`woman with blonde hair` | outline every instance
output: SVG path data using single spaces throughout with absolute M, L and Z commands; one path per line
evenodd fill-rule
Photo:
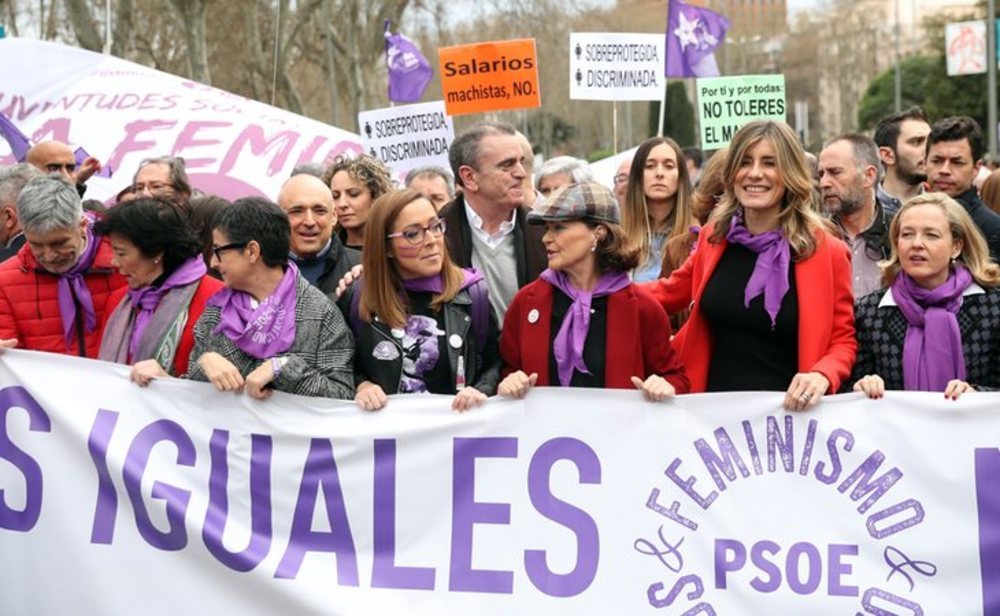
M 495 393 L 500 373 L 497 324 L 490 307 L 486 282 L 478 271 L 461 269 L 452 263 L 444 239 L 446 225 L 431 202 L 418 192 L 410 189 L 387 193 L 373 204 L 366 231 L 363 259 L 364 273 L 341 302 L 349 307 L 350 321 L 356 338 L 355 381 L 357 385 L 355 400 L 362 409 L 376 410 L 386 406 L 389 394 L 428 392 L 455 396 L 451 407 L 462 412 L 480 404 Z
M 826 393 L 835 393 L 849 374 L 856 354 L 850 256 L 846 245 L 829 233 L 815 206 L 816 195 L 802 149 L 794 132 L 784 123 L 757 120 L 742 127 L 732 139 L 724 170 L 724 193 L 699 237 L 693 256 L 668 277 L 648 286 L 670 314 L 691 307 L 691 315 L 673 341 L 690 376 L 693 392 L 755 390 L 785 391 L 784 407 L 799 411 L 815 404 Z
M 365 154 L 361 154 L 354 157 L 342 155 L 337 157 L 325 171 L 322 179 L 331 188 L 339 231 L 339 238 L 346 247 L 359 250 L 363 249 L 364 231 L 371 207 L 375 200 L 393 189 L 393 181 L 389 170 L 380 160 Z
M 636 282 L 654 281 L 660 273 L 666 246 L 672 238 L 688 236 L 694 219 L 691 213 L 691 184 L 682 150 L 674 140 L 666 137 L 654 137 L 641 144 L 637 149 L 631 165 L 625 199 L 622 205 L 621 223 L 627 238 L 634 242 L 639 250 L 640 263 L 631 273 Z
M 858 302 L 856 309 L 858 356 L 852 376 L 853 388 L 872 398 L 880 398 L 886 390 L 943 391 L 946 398 L 956 399 L 965 391 L 1000 388 L 1000 266 L 990 260 L 986 240 L 963 207 L 943 193 L 927 193 L 911 198 L 901 207 L 890 224 L 891 256 L 883 265 L 885 289 L 869 294 Z

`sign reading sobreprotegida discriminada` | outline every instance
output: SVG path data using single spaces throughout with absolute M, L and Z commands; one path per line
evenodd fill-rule
M 448 150 L 454 138 L 453 120 L 447 114 L 442 100 L 419 104 L 399 106 L 361 112 L 358 116 L 359 130 L 364 151 L 385 163 L 392 171 L 394 176 L 403 175 L 412 169 L 427 166 L 449 167 Z
M 570 33 L 570 98 L 576 100 L 659 100 L 663 94 L 664 83 L 665 37 L 661 34 L 623 33 Z
M 783 75 L 754 75 L 748 76 L 707 78 L 698 79 L 696 85 L 701 131 L 701 143 L 704 150 L 713 150 L 727 146 L 736 132 L 749 121 L 760 120 L 786 121 L 785 79 Z

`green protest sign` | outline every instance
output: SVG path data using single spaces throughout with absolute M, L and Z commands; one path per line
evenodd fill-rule
M 701 147 L 705 150 L 713 150 L 727 146 L 738 129 L 750 121 L 763 119 L 786 122 L 785 85 L 784 76 L 780 74 L 708 78 L 698 79 L 696 84 L 701 131 Z

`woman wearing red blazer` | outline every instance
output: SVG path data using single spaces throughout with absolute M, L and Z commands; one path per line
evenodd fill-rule
M 699 238 L 694 254 L 668 278 L 651 283 L 648 288 L 670 313 L 691 307 L 691 317 L 673 340 L 691 380 L 692 392 L 756 390 L 785 392 L 784 407 L 798 411 L 814 405 L 826 393 L 835 393 L 850 373 L 856 354 L 850 257 L 846 245 L 827 232 L 818 210 L 804 154 L 793 131 L 785 124 L 766 121 L 747 123 L 733 138 L 725 168 L 725 194 Z
M 688 379 L 669 342 L 670 325 L 666 313 L 648 293 L 631 282 L 627 274 L 639 261 L 639 250 L 625 241 L 617 202 L 611 191 L 599 184 L 590 182 L 568 185 L 528 215 L 529 222 L 548 226 L 543 238 L 549 266 L 536 281 L 519 290 L 507 311 L 500 344 L 505 376 L 498 389 L 501 395 L 520 398 L 534 385 L 556 385 L 578 387 L 641 389 L 649 400 L 660 400 L 689 391 Z

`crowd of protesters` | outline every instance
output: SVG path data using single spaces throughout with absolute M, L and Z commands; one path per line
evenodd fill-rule
M 142 387 L 164 378 L 188 378 L 264 400 L 272 391 L 353 400 L 364 410 L 383 409 L 392 395 L 427 392 L 453 396 L 452 409 L 468 411 L 495 395 L 523 398 L 535 386 L 635 389 L 653 402 L 688 392 L 783 391 L 785 409 L 814 407 L 824 395 L 855 390 L 877 399 L 888 390 L 937 391 L 954 400 L 966 392 L 1000 388 L 1000 214 L 1000 176 L 983 171 L 983 133 L 971 118 L 951 117 L 932 124 L 918 107 L 882 119 L 873 136 L 837 135 L 812 157 L 786 124 L 755 121 L 738 130 L 729 146 L 709 157 L 661 136 L 647 140 L 619 167 L 611 187 L 596 183 L 586 162 L 567 156 L 553 157 L 532 174 L 533 156 L 525 138 L 505 122 L 480 123 L 457 136 L 449 150 L 451 169 L 416 168 L 398 188 L 384 164 L 364 154 L 296 170 L 274 198 L 246 197 L 230 202 L 197 191 L 178 157 L 148 158 L 110 207 L 81 200 L 98 161 L 77 165 L 68 146 L 52 141 L 33 146 L 24 163 L 0 169 L 0 346 L 83 356 L 130 365 L 132 380 Z

